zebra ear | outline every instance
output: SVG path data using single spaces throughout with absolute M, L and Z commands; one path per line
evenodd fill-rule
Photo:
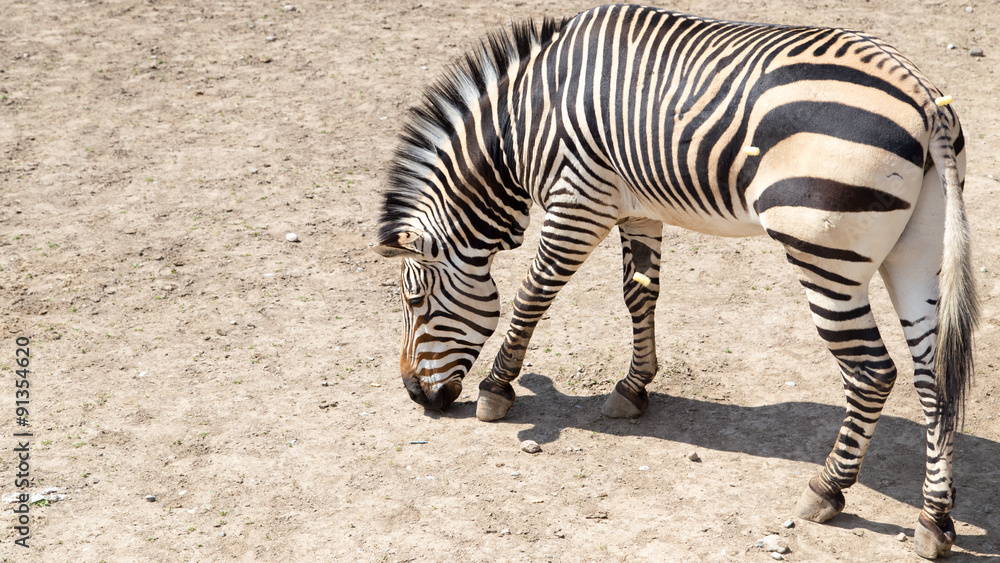
M 423 231 L 417 230 L 409 230 L 407 231 L 401 231 L 389 236 L 388 238 L 371 247 L 372 250 L 381 256 L 389 258 L 396 257 L 406 257 L 413 258 L 425 256 L 425 243 L 426 235 Z

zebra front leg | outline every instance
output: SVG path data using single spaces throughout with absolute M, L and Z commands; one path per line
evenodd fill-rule
M 602 414 L 612 418 L 636 418 L 645 411 L 649 403 L 646 387 L 655 377 L 657 369 L 654 323 L 656 301 L 659 293 L 659 272 L 662 223 L 646 219 L 638 219 L 619 224 L 621 238 L 623 261 L 623 293 L 626 304 L 631 314 L 633 333 L 633 354 L 628 375 L 618 382 L 602 408 Z
M 868 302 L 865 285 L 857 284 L 855 296 L 824 290 L 828 295 L 821 295 L 812 290 L 807 292 L 817 329 L 839 363 L 847 401 L 847 411 L 834 448 L 827 458 L 822 472 L 811 480 L 796 505 L 796 513 L 801 518 L 817 522 L 824 522 L 841 512 L 846 505 L 842 491 L 857 482 L 860 467 L 882 410 L 896 379 L 896 369 L 882 341 Z
M 593 250 L 607 235 L 613 225 L 599 226 L 596 220 L 614 216 L 614 211 L 609 209 L 582 209 L 572 201 L 565 205 L 552 204 L 545 216 L 538 249 L 530 269 L 523 281 L 514 302 L 510 326 L 488 377 L 481 382 L 477 408 L 477 418 L 485 422 L 503 418 L 514 402 L 515 394 L 511 383 L 520 372 L 529 341 L 535 328 L 558 293 Z

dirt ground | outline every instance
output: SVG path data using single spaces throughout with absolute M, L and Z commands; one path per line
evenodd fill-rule
M 903 336 L 879 281 L 873 283 L 874 307 L 901 374 L 858 483 L 847 492 L 847 511 L 824 526 L 798 520 L 786 529 L 796 499 L 831 448 L 845 404 L 835 364 L 816 335 L 800 288 L 776 243 L 761 239 L 719 239 L 666 228 L 658 339 L 661 368 L 646 415 L 635 421 L 605 419 L 598 410 L 631 357 L 630 326 L 620 292 L 620 260 L 616 234 L 603 245 L 566 289 L 536 333 L 513 410 L 499 423 L 475 420 L 476 389 L 498 348 L 505 320 L 466 380 L 464 396 L 445 414 L 432 414 L 409 400 L 398 378 L 398 263 L 368 252 L 400 119 L 428 83 L 487 31 L 517 18 L 571 15 L 593 5 L 582 1 L 216 1 L 0 1 L 0 493 L 17 492 L 14 394 L 16 337 L 30 338 L 30 491 L 57 486 L 64 499 L 30 507 L 30 549 L 15 546 L 13 505 L 0 503 L 0 561 L 771 561 L 755 541 L 776 532 L 790 545 L 787 561 L 916 561 L 911 537 L 921 501 L 924 434 Z M 858 28 L 887 38 L 954 99 L 970 143 L 966 198 L 975 234 L 975 264 L 985 312 L 978 336 L 977 379 L 957 453 L 956 562 L 1000 560 L 1000 388 L 998 384 L 1000 216 L 997 3 L 956 2 L 676 0 L 670 8 L 719 18 Z M 499 255 L 494 269 L 509 319 L 509 301 L 534 252 L 534 233 L 521 250 Z M 529 455 L 518 448 L 526 438 L 539 442 L 543 453 Z

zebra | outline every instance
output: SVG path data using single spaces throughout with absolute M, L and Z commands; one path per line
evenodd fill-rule
M 488 376 L 480 383 L 476 417 L 486 422 L 504 417 L 516 399 L 511 383 L 519 373 L 532 332 L 562 287 L 601 241 L 617 226 L 622 245 L 624 298 L 632 320 L 634 343 L 630 367 L 601 408 L 606 417 L 638 417 L 650 404 L 646 388 L 657 371 L 653 315 L 660 286 L 662 224 L 723 236 L 765 235 L 781 244 L 805 291 L 815 326 L 839 365 L 847 400 L 846 417 L 822 471 L 811 479 L 796 506 L 799 517 L 823 523 L 845 509 L 843 490 L 854 484 L 881 411 L 898 375 L 874 320 L 868 298 L 869 280 L 879 271 L 903 328 L 914 363 L 914 383 L 927 424 L 925 499 L 915 529 L 915 552 L 928 559 L 949 554 L 954 542 L 953 444 L 973 371 L 973 335 L 979 312 L 970 261 L 970 232 L 962 197 L 965 169 L 964 139 L 957 115 L 942 94 L 899 51 L 869 34 L 847 30 L 722 21 L 637 5 L 609 5 L 587 10 L 569 19 L 516 23 L 490 34 L 425 91 L 425 100 L 410 110 L 389 172 L 374 251 L 385 257 L 402 257 L 400 288 L 404 317 L 400 362 L 403 383 L 411 398 L 429 409 L 444 410 L 460 395 L 463 379 L 500 321 L 500 298 L 490 270 L 494 255 L 521 245 L 533 203 L 545 210 L 536 255 L 517 293 L 508 330 Z

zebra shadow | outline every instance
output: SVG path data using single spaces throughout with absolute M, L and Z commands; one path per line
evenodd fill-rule
M 604 418 L 599 411 L 607 396 L 567 395 L 556 389 L 549 377 L 535 373 L 524 373 L 517 382 L 535 394 L 518 396 L 514 406 L 500 424 L 532 425 L 518 432 L 518 440 L 534 440 L 540 444 L 553 443 L 569 428 L 620 436 L 639 436 L 663 439 L 712 450 L 814 463 L 818 472 L 831 448 L 845 412 L 843 406 L 797 401 L 761 406 L 739 406 L 659 393 L 650 393 L 650 408 L 636 421 Z M 1000 537 L 995 535 L 1000 528 L 1000 442 L 966 434 L 957 441 L 955 474 L 958 491 L 958 505 L 953 513 L 956 519 L 986 530 L 986 536 L 961 535 L 960 544 L 968 553 L 955 553 L 949 561 L 1000 560 Z M 865 486 L 913 507 L 917 512 L 922 505 L 921 486 L 924 473 L 925 426 L 906 419 L 883 415 L 866 457 L 859 481 Z M 895 535 L 902 531 L 912 535 L 912 529 L 869 520 L 846 511 L 827 524 L 847 529 L 866 529 L 878 534 Z M 455 403 L 450 415 L 475 417 L 475 402 Z M 712 421 L 709 426 L 698 421 Z

